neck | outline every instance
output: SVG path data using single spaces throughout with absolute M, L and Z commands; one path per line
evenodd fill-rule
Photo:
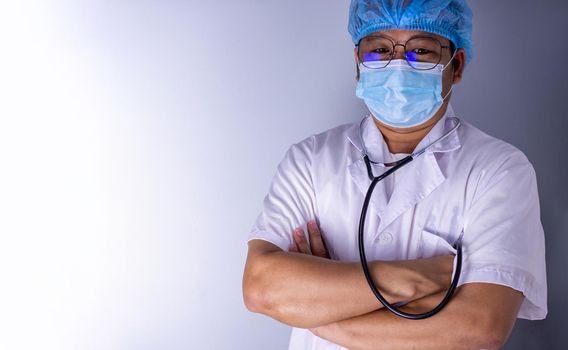
M 373 118 L 374 122 L 381 132 L 390 152 L 393 153 L 404 153 L 408 154 L 412 153 L 420 142 L 430 131 L 446 112 L 447 108 L 447 103 L 444 103 L 434 116 L 424 123 L 414 127 L 408 128 L 397 128 L 386 125 L 382 123 L 375 118 Z

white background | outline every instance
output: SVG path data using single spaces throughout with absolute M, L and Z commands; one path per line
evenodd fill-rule
M 285 349 L 290 329 L 267 318 L 249 313 L 242 304 L 241 281 L 247 237 L 276 166 L 290 144 L 339 124 L 358 120 L 364 113 L 364 105 L 356 99 L 352 47 L 346 28 L 348 1 L 227 1 L 126 1 L 0 1 L 0 349 Z M 548 249 L 550 315 L 545 322 L 520 322 L 509 344 L 512 349 L 541 349 L 567 341 L 561 330 L 560 314 L 568 309 L 564 296 L 568 285 L 562 268 L 568 222 L 567 196 L 565 154 L 568 111 L 564 92 L 568 74 L 562 60 L 567 56 L 565 15 L 568 6 L 560 2 L 508 1 L 474 1 L 476 58 L 467 69 L 464 82 L 455 89 L 453 102 L 457 115 L 524 150 L 537 169 Z

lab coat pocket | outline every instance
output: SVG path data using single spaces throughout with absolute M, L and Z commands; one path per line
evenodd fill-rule
M 420 237 L 420 240 L 418 256 L 419 259 L 431 258 L 436 256 L 455 255 L 457 251 L 454 247 L 443 238 L 435 234 L 425 230 L 423 230 Z

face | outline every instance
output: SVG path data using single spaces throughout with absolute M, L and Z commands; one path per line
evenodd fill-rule
M 438 35 L 421 31 L 399 30 L 386 30 L 377 32 L 370 34 L 373 36 L 379 35 L 387 38 L 397 44 L 406 44 L 408 40 L 415 38 L 433 38 L 438 40 L 443 46 L 447 46 L 448 48 L 442 48 L 440 55 L 440 64 L 444 64 L 442 96 L 446 96 L 452 85 L 461 82 L 466 60 L 465 49 L 458 49 L 452 62 L 450 62 L 452 54 L 451 50 L 449 49 L 451 43 L 448 39 Z M 395 50 L 395 56 L 391 59 L 405 59 L 403 46 L 397 46 Z M 358 50 L 356 47 L 355 52 L 355 58 L 357 65 L 357 80 L 359 77 L 359 59 Z M 449 99 L 448 97 L 446 104 Z

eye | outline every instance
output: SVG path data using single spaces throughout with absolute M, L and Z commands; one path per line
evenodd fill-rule
M 373 51 L 374 52 L 381 54 L 386 54 L 390 53 L 390 50 L 387 48 L 378 48 Z
M 429 50 L 424 48 L 417 48 L 412 50 L 413 53 L 419 55 L 425 55 L 430 54 L 433 52 Z

